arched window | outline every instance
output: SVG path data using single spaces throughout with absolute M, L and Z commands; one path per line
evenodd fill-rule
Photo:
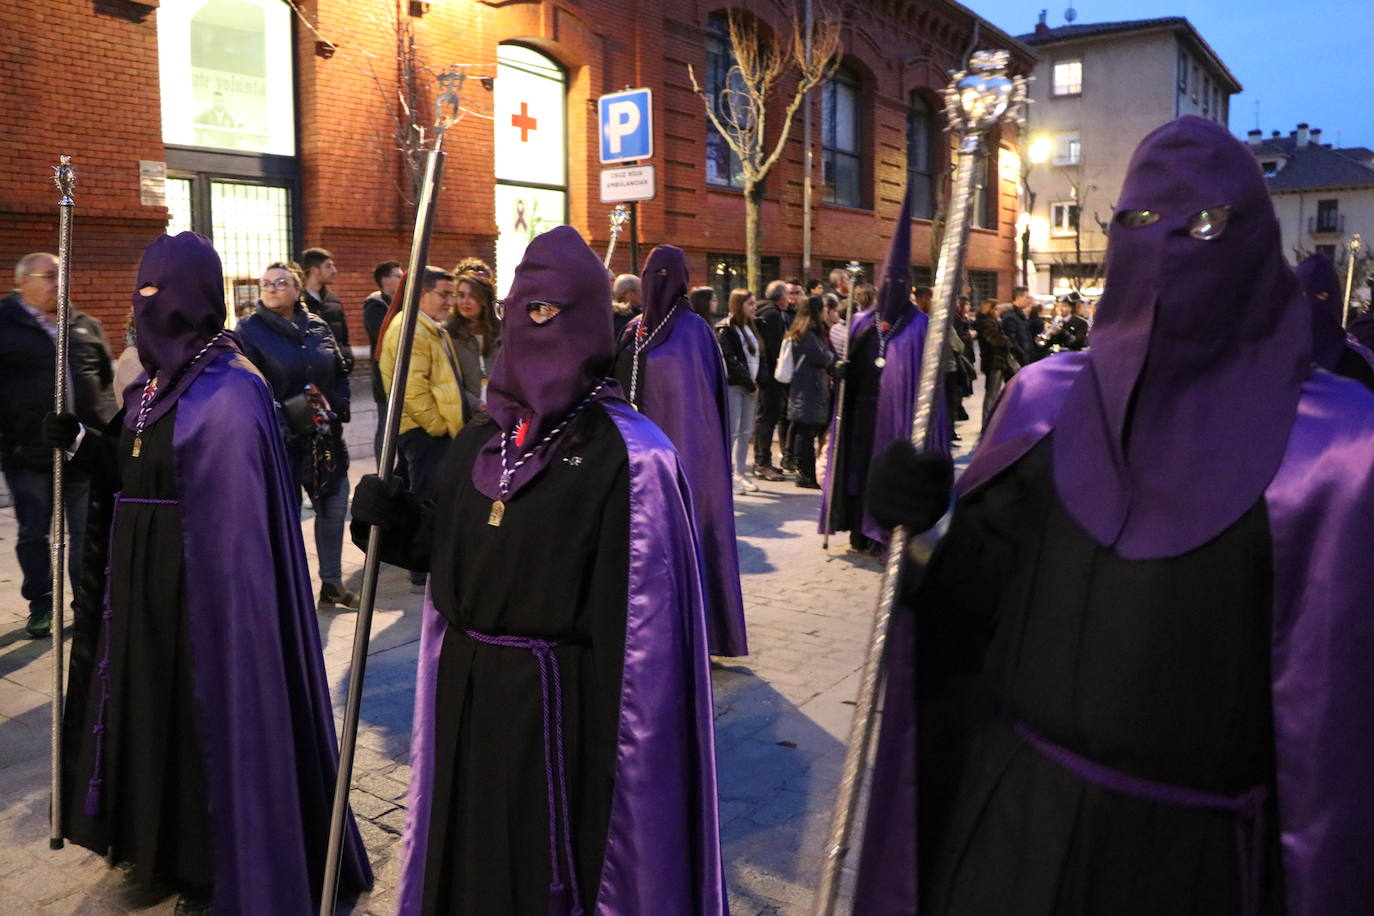
M 862 207 L 860 98 L 859 79 L 851 68 L 841 66 L 823 88 L 822 111 L 822 138 L 824 199 L 828 202 L 854 207 Z
M 935 171 L 934 158 L 936 147 L 935 119 L 930 106 L 921 95 L 913 92 L 910 98 L 907 121 L 908 184 L 911 190 L 913 218 L 933 219 L 935 204 Z
M 515 268 L 533 237 L 567 221 L 566 73 L 556 61 L 529 47 L 517 44 L 501 44 L 498 49 L 494 101 L 495 208 L 498 231 L 495 268 L 499 293 L 503 296 L 510 284 Z
M 736 62 L 730 40 L 728 13 L 716 12 L 709 16 L 706 42 L 707 60 L 705 89 L 714 106 L 717 117 L 728 125 L 726 106 L 722 93 L 728 83 L 737 91 L 742 90 L 742 82 L 737 71 L 731 72 Z M 706 124 L 706 181 L 713 185 L 739 188 L 743 186 L 743 176 L 739 158 L 708 117 Z

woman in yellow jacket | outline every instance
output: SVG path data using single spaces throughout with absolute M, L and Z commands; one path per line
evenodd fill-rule
M 422 500 L 428 499 L 432 493 L 447 445 L 463 426 L 464 420 L 462 377 L 454 345 L 445 328 L 455 292 L 453 274 L 436 267 L 425 267 L 414 341 L 412 348 L 400 422 L 398 445 L 407 463 L 410 490 Z M 384 332 L 379 360 L 382 380 L 388 396 L 403 323 L 393 319 Z M 412 590 L 423 590 L 425 578 L 423 573 L 411 572 Z

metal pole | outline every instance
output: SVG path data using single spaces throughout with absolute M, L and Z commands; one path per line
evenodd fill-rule
M 1347 244 L 1347 272 L 1342 307 L 1341 323 L 1343 328 L 1347 327 L 1351 308 L 1354 276 L 1357 253 L 1362 245 L 1362 240 L 1360 234 L 1355 234 Z
M 838 386 L 836 402 L 836 411 L 830 460 L 833 466 L 827 467 L 827 476 L 828 482 L 825 521 L 822 546 L 824 551 L 828 551 L 830 534 L 833 527 L 834 504 L 838 490 L 838 477 L 837 473 L 842 443 L 845 398 L 848 380 L 842 377 Z M 848 359 L 849 335 L 851 331 L 854 288 L 857 272 L 851 270 L 850 291 L 846 300 L 844 345 L 840 357 L 842 361 Z
M 943 241 L 919 378 L 918 395 L 911 428 L 912 443 L 925 449 L 938 393 L 943 352 L 966 253 L 974 189 L 984 157 L 983 136 L 1006 116 L 1016 114 L 1024 97 L 1024 81 L 1006 77 L 1007 52 L 979 52 L 973 56 L 968 71 L 959 73 L 945 93 L 949 128 L 962 134 L 949 222 Z M 900 572 L 907 550 L 907 531 L 901 526 L 893 529 L 849 737 L 815 909 L 818 916 L 830 916 L 834 910 L 853 824 L 875 718 L 875 700 L 885 661 L 885 646 Z
M 51 621 L 50 628 L 52 657 L 50 849 L 60 849 L 64 845 L 62 823 L 62 727 L 64 699 L 64 649 L 66 546 L 64 467 L 65 456 L 62 449 L 56 447 L 53 454 L 53 493 L 50 535 L 51 591 Z M 70 270 L 74 201 L 72 196 L 77 179 L 70 156 L 61 155 L 59 166 L 54 168 L 54 180 L 59 190 L 58 304 L 57 319 L 58 326 L 55 345 L 54 413 L 67 413 L 69 356 Z
M 629 220 L 630 234 L 630 273 L 639 275 L 639 243 L 638 220 L 638 208 L 637 201 L 631 201 L 630 206 L 630 216 Z
M 812 106 L 808 92 L 803 100 L 803 136 L 804 158 L 803 201 L 803 230 L 802 277 L 804 282 L 809 282 L 811 275 L 812 198 L 813 192 L 812 178 L 813 168 L 813 119 Z M 805 46 L 805 57 L 808 70 L 811 62 L 813 19 L 812 0 L 806 0 L 804 10 Z

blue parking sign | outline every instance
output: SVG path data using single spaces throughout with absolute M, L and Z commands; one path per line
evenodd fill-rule
M 600 96 L 598 102 L 600 133 L 600 163 L 607 164 L 652 158 L 652 104 L 651 89 L 639 88 Z

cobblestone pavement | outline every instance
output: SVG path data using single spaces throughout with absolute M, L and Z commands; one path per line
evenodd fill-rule
M 736 499 L 737 528 L 751 655 L 714 665 L 722 846 L 733 914 L 801 914 L 810 912 L 881 571 L 877 560 L 850 552 L 843 534 L 824 552 L 816 528 L 818 496 L 788 483 L 761 483 L 761 492 Z M 98 856 L 74 845 L 50 852 L 47 841 L 50 680 L 49 642 L 25 639 L 18 572 L 12 549 L 16 530 L 11 511 L 0 511 L 0 911 L 21 914 L 170 914 L 175 898 L 139 899 Z M 420 603 L 402 571 L 387 567 L 380 577 L 351 801 L 378 877 L 372 894 L 357 901 L 352 912 L 392 916 L 403 825 Z M 331 611 L 318 613 L 336 714 L 341 715 L 356 615 Z M 372 468 L 371 437 L 375 414 L 356 407 L 350 433 L 355 479 Z M 364 555 L 346 542 L 343 567 L 350 584 L 358 588 Z M 307 511 L 303 538 L 315 569 L 312 522 Z M 977 423 L 960 424 L 968 444 L 976 438 Z M 978 395 L 965 404 L 978 417 Z

